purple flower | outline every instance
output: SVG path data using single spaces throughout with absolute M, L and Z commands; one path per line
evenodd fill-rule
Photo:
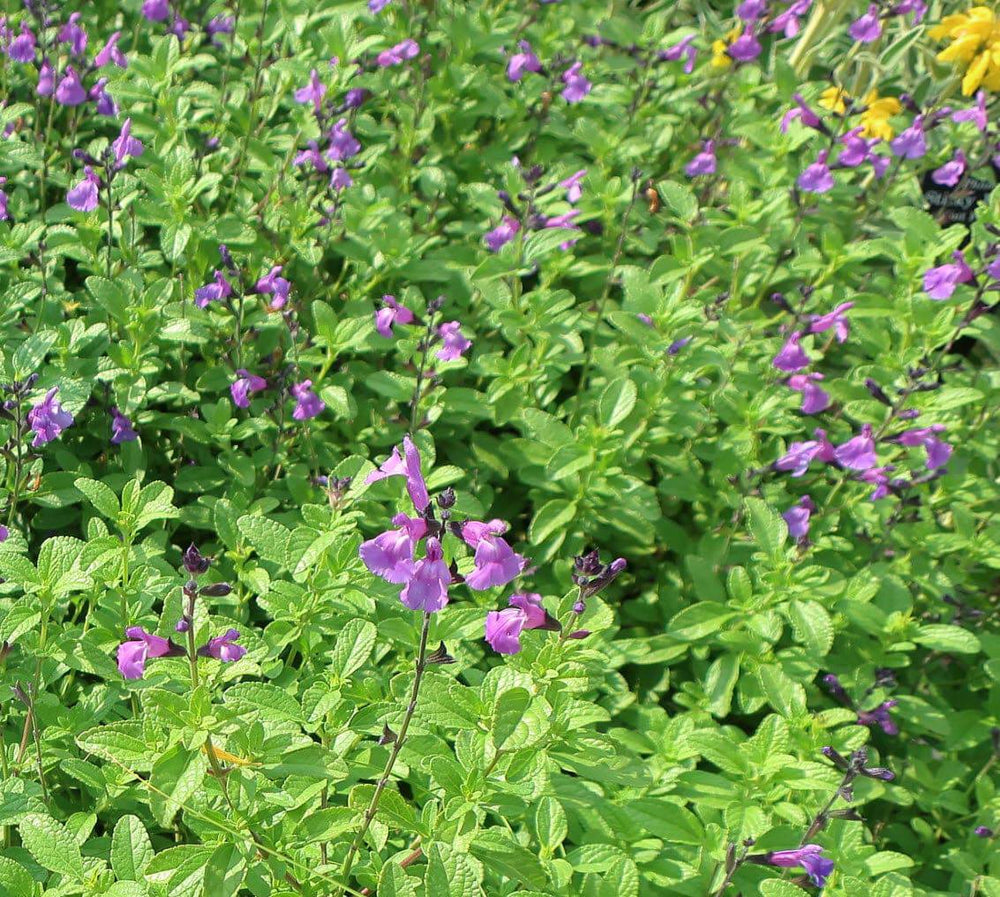
M 889 143 L 893 155 L 907 159 L 919 159 L 927 153 L 926 140 L 922 125 L 922 117 L 918 117 L 911 126 L 907 128 Z
M 73 416 L 64 409 L 55 397 L 59 387 L 54 387 L 48 390 L 43 400 L 29 410 L 27 417 L 28 422 L 35 435 L 32 443 L 32 447 L 39 447 L 57 438 L 61 432 L 73 423 Z
M 385 306 L 375 311 L 375 322 L 377 333 L 386 338 L 393 338 L 392 326 L 396 324 L 411 324 L 414 320 L 413 312 L 398 302 L 393 295 L 384 295 L 381 300 Z
M 7 55 L 12 61 L 24 63 L 34 62 L 36 47 L 36 39 L 26 22 L 22 22 L 20 28 L 20 34 L 12 40 L 7 50 Z
M 95 57 L 94 63 L 97 68 L 113 63 L 120 68 L 127 68 L 128 63 L 126 58 L 122 51 L 118 48 L 117 43 L 121 35 L 121 31 L 115 31 L 108 39 L 104 46 Z
M 473 344 L 460 332 L 460 322 L 454 321 L 443 323 L 439 326 L 437 331 L 442 340 L 443 346 L 436 353 L 436 358 L 441 361 L 453 361 L 459 359 Z
M 146 660 L 166 656 L 181 656 L 184 651 L 167 639 L 148 633 L 141 627 L 130 627 L 124 633 L 129 640 L 120 644 L 117 651 L 117 665 L 124 678 L 133 680 L 142 678 Z
M 986 111 L 986 96 L 985 91 L 981 90 L 976 93 L 976 105 L 966 109 L 957 111 L 952 114 L 952 118 L 954 122 L 972 121 L 980 132 L 985 132 L 988 125 L 988 119 Z
M 377 14 L 389 4 L 392 0 L 368 0 L 368 8 L 373 14 Z
M 763 17 L 767 11 L 767 0 L 743 0 L 737 7 L 735 13 L 738 18 L 745 22 L 753 22 Z
M 879 157 L 873 155 L 872 148 L 879 140 L 875 139 L 866 139 L 860 136 L 864 126 L 859 126 L 843 135 L 840 140 L 844 147 L 839 154 L 836 163 L 837 167 L 848 168 L 855 168 L 867 161 L 871 161 L 877 169 Z
M 762 53 L 762 47 L 758 39 L 752 31 L 747 30 L 730 45 L 726 52 L 732 59 L 741 62 L 749 62 L 754 60 Z
M 880 467 L 872 468 L 863 472 L 859 475 L 859 479 L 864 482 L 875 485 L 875 489 L 869 498 L 872 502 L 877 501 L 889 495 L 890 491 L 889 484 L 889 475 L 895 468 L 891 465 Z
M 416 562 L 410 576 L 400 594 L 400 601 L 411 610 L 419 610 L 429 613 L 441 610 L 448 602 L 448 588 L 452 578 L 448 566 L 444 563 L 440 541 L 433 536 L 426 539 L 426 550 L 424 558 Z
M 145 18 L 150 21 L 163 21 L 169 16 L 170 10 L 168 0 L 145 0 L 142 6 L 142 13 Z
M 692 45 L 696 35 L 692 34 L 682 39 L 681 41 L 658 54 L 659 59 L 666 61 L 677 61 L 683 57 L 684 63 L 683 70 L 686 74 L 690 74 L 693 70 L 697 54 L 697 49 Z
M 801 409 L 803 413 L 808 414 L 820 413 L 828 408 L 830 403 L 830 396 L 815 382 L 824 379 L 822 373 L 810 373 L 806 374 L 795 374 L 788 379 L 787 384 L 790 388 L 803 394 Z
M 494 252 L 498 252 L 503 246 L 512 240 L 520 229 L 519 222 L 514 218 L 510 216 L 505 216 L 500 224 L 495 228 L 487 233 L 484 239 L 489 249 Z
M 810 316 L 810 322 L 809 333 L 819 333 L 834 328 L 837 341 L 842 344 L 847 340 L 849 333 L 849 323 L 845 313 L 855 306 L 855 302 L 845 302 L 840 304 L 832 311 L 823 316 L 815 315 Z
M 328 171 L 329 167 L 319 150 L 317 142 L 311 139 L 308 143 L 308 148 L 299 152 L 295 157 L 293 161 L 294 165 L 298 166 L 310 163 L 318 171 L 324 173 Z
M 344 106 L 349 109 L 355 109 L 360 107 L 371 93 L 371 92 L 363 88 L 352 88 L 345 93 Z
M 288 280 L 279 276 L 284 266 L 273 266 L 267 274 L 256 282 L 254 290 L 259 294 L 268 294 L 273 296 L 269 305 L 271 310 L 278 310 L 284 307 L 288 299 L 291 285 Z
M 176 36 L 179 41 L 182 41 L 191 27 L 190 22 L 186 19 L 179 15 L 175 14 L 167 30 L 167 32 Z M 219 47 L 218 41 L 211 41 Z
M 994 835 L 994 831 L 988 827 L 984 826 L 978 826 L 974 829 L 974 833 L 977 837 L 986 838 L 992 838 Z
M 815 506 L 808 495 L 803 495 L 797 504 L 788 509 L 782 516 L 787 525 L 790 536 L 801 542 L 807 538 L 809 530 L 811 512 L 815 510 Z
M 87 98 L 87 94 L 76 71 L 73 66 L 67 66 L 64 75 L 55 91 L 55 100 L 63 106 L 75 106 L 84 103 Z
M 467 521 L 462 525 L 461 534 L 465 542 L 475 550 L 474 557 L 475 568 L 466 578 L 466 585 L 475 590 L 483 590 L 504 585 L 516 578 L 528 562 L 521 555 L 517 554 L 501 536 L 507 530 L 507 526 L 503 521 L 495 519 L 486 523 Z
M 965 261 L 963 253 L 957 249 L 953 254 L 954 262 L 929 269 L 923 274 L 923 289 L 930 299 L 938 301 L 949 299 L 959 284 L 968 282 L 974 279 L 974 273 Z
M 870 711 L 858 710 L 857 725 L 878 725 L 886 735 L 898 735 L 899 729 L 895 722 L 890 716 L 890 710 L 899 703 L 895 700 L 889 700 Z
M 10 216 L 8 210 L 8 204 L 9 200 L 5 190 L 0 189 L 0 220 L 9 220 Z M 0 176 L 0 188 L 7 183 L 7 177 Z
M 849 33 L 853 40 L 862 43 L 870 43 L 880 39 L 882 32 L 882 28 L 879 17 L 877 4 L 870 4 L 866 13 L 853 22 L 849 28 Z
M 330 145 L 325 155 L 331 161 L 342 161 L 357 155 L 361 149 L 361 145 L 346 128 L 347 122 L 343 117 L 334 125 L 330 135 Z
M 515 593 L 509 597 L 509 604 L 513 607 L 521 609 L 526 617 L 525 628 L 529 629 L 542 628 L 558 628 L 558 623 L 546 612 L 541 603 L 542 599 L 541 595 L 537 593 Z
M 217 15 L 210 20 L 206 26 L 206 34 L 216 46 L 220 46 L 219 42 L 215 40 L 215 36 L 219 34 L 229 34 L 233 32 L 235 25 L 235 21 L 234 17 L 221 15 Z
M 92 88 L 88 91 L 88 97 L 96 103 L 96 108 L 99 115 L 110 116 L 116 116 L 119 111 L 119 107 L 111 96 L 105 89 L 108 82 L 108 78 L 100 78 Z
M 520 52 L 511 56 L 507 69 L 507 77 L 512 82 L 517 82 L 522 78 L 525 72 L 540 72 L 542 67 L 540 60 L 533 52 L 530 45 L 527 41 L 521 40 L 518 45 Z
M 10 532 L 7 526 L 0 524 L 0 543 L 5 542 L 9 538 Z
M 236 370 L 237 378 L 230 386 L 230 392 L 234 405 L 244 409 L 249 407 L 251 394 L 267 388 L 267 381 L 263 378 L 253 374 L 244 368 Z
M 407 39 L 380 53 L 376 58 L 377 65 L 384 68 L 400 64 L 404 61 L 411 59 L 417 56 L 419 52 L 419 45 L 412 39 Z
M 897 440 L 900 444 L 911 447 L 918 446 L 923 446 L 927 454 L 926 465 L 927 469 L 932 470 L 942 467 L 948 462 L 953 451 L 953 447 L 939 439 L 937 435 L 947 429 L 941 424 L 936 424 L 927 427 L 908 430 L 898 436 Z
M 834 869 L 833 861 L 822 856 L 822 847 L 814 844 L 808 844 L 802 847 L 792 850 L 770 852 L 766 857 L 766 862 L 771 865 L 785 868 L 798 866 L 803 868 L 814 885 L 820 888 L 824 887 L 827 879 Z
M 861 433 L 836 448 L 834 452 L 834 459 L 844 467 L 855 470 L 864 471 L 877 465 L 877 458 L 871 424 L 864 424 Z
M 800 331 L 794 331 L 787 339 L 782 348 L 772 361 L 774 367 L 786 372 L 795 372 L 811 364 L 808 356 L 798 343 L 803 335 Z
M 497 653 L 512 655 L 518 653 L 521 649 L 520 635 L 525 626 L 526 619 L 523 611 L 514 607 L 509 607 L 499 611 L 492 611 L 487 614 L 485 622 L 485 639 Z
M 88 41 L 86 31 L 78 24 L 82 14 L 79 12 L 75 12 L 70 15 L 68 22 L 60 28 L 57 37 L 58 41 L 70 44 L 70 54 L 76 56 L 82 56 L 86 49 Z
M 326 85 L 321 82 L 317 70 L 313 69 L 310 75 L 310 81 L 306 86 L 298 89 L 294 92 L 294 98 L 299 103 L 312 103 L 316 113 L 320 112 L 322 108 L 322 100 L 327 90 Z
M 967 163 L 966 158 L 962 150 L 958 149 L 951 160 L 938 168 L 931 175 L 933 181 L 940 185 L 953 187 L 957 185 L 965 172 Z
M 416 545 L 427 533 L 427 523 L 421 518 L 411 518 L 404 514 L 397 514 L 391 521 L 399 528 L 387 531 L 374 538 L 363 543 L 359 548 L 359 555 L 370 572 L 388 582 L 400 584 L 408 582 L 412 577 L 415 569 L 414 554 Z
M 223 662 L 235 662 L 242 658 L 247 652 L 245 648 L 234 643 L 240 638 L 240 633 L 234 629 L 229 629 L 223 635 L 212 638 L 204 645 L 197 649 L 197 655 L 218 659 Z
M 206 308 L 210 302 L 224 300 L 233 294 L 232 286 L 221 271 L 217 269 L 214 272 L 214 281 L 199 288 L 195 291 L 195 304 L 200 308 Z
M 575 62 L 562 74 L 561 79 L 566 85 L 561 95 L 570 104 L 579 102 L 590 93 L 592 85 L 580 72 L 582 68 L 582 62 Z
M 112 419 L 111 426 L 112 434 L 110 440 L 111 444 L 116 445 L 126 442 L 134 441 L 138 439 L 138 434 L 134 429 L 130 419 L 120 412 L 116 406 L 111 408 Z
M 43 59 L 39 72 L 36 92 L 38 96 L 48 97 L 53 94 L 55 87 L 55 76 L 53 68 L 47 59 Z
M 798 177 L 797 184 L 800 190 L 820 194 L 830 191 L 834 185 L 834 179 L 827 163 L 828 151 L 824 149 L 819 153 L 816 161 L 808 166 Z
M 913 25 L 919 24 L 927 10 L 927 4 L 922 0 L 902 0 L 889 10 L 891 15 L 903 15 L 911 12 L 914 14 Z
M 293 418 L 300 421 L 314 418 L 324 411 L 327 405 L 311 390 L 312 381 L 308 379 L 291 386 L 290 393 L 297 403 L 292 414 Z
M 645 313 L 637 313 L 636 318 L 642 323 L 651 328 L 655 328 L 655 323 L 652 317 Z
M 812 460 L 816 459 L 828 463 L 834 459 L 834 449 L 827 439 L 825 431 L 820 428 L 813 432 L 816 439 L 802 442 L 793 442 L 789 447 L 786 453 L 774 463 L 775 469 L 782 471 L 790 471 L 793 477 L 800 477 L 805 473 Z
M 582 169 L 577 171 L 569 177 L 559 182 L 558 186 L 566 189 L 566 201 L 572 205 L 582 197 L 582 189 L 579 184 L 580 180 L 587 175 L 587 169 Z
M 345 169 L 341 167 L 337 167 L 333 169 L 330 178 L 330 185 L 331 189 L 338 191 L 345 189 L 353 185 L 353 180 Z
M 67 203 L 75 210 L 85 212 L 92 212 L 98 207 L 100 179 L 89 165 L 84 168 L 84 179 L 71 188 L 67 193 Z
M 369 473 L 364 482 L 367 485 L 392 476 L 405 476 L 407 483 L 407 490 L 414 505 L 418 512 L 423 512 L 430 503 L 426 485 L 421 470 L 420 453 L 408 435 L 403 439 L 403 454 L 401 455 L 398 447 L 394 447 L 392 454 L 378 469 Z
M 781 132 L 786 133 L 791 122 L 797 119 L 803 126 L 823 132 L 824 128 L 821 120 L 805 102 L 801 94 L 796 93 L 792 96 L 797 105 L 783 115 L 780 125 Z
M 773 33 L 782 32 L 786 38 L 793 38 L 799 33 L 800 27 L 799 19 L 809 10 L 812 0 L 796 0 L 787 7 L 785 11 L 774 17 L 767 30 Z
M 123 168 L 128 157 L 137 157 L 143 155 L 144 147 L 141 141 L 131 135 L 131 118 L 126 118 L 123 124 L 119 135 L 112 144 L 115 158 L 115 169 Z
M 693 337 L 682 337 L 672 342 L 667 349 L 667 354 L 670 356 L 675 356 L 685 347 L 692 342 Z
M 684 169 L 687 176 L 692 177 L 715 174 L 717 165 L 717 161 L 715 153 L 715 142 L 712 140 L 704 140 L 702 151 L 695 156 L 692 160 L 688 162 Z

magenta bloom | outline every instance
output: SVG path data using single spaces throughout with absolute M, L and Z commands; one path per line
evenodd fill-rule
M 897 725 L 890 715 L 890 710 L 899 703 L 895 700 L 889 700 L 870 711 L 858 711 L 857 725 L 878 725 L 886 735 L 897 735 L 899 730 Z
M 906 129 L 890 142 L 890 147 L 894 155 L 907 159 L 918 159 L 926 155 L 926 138 L 922 126 L 922 118 L 918 117 L 911 126 Z
M 293 418 L 300 421 L 310 419 L 317 416 L 325 410 L 326 405 L 311 389 L 312 381 L 307 379 L 291 386 L 290 393 L 297 403 L 292 414 Z
M 88 92 L 88 98 L 95 102 L 97 111 L 99 115 L 110 116 L 115 116 L 119 113 L 119 108 L 117 104 L 111 96 L 105 89 L 108 82 L 108 78 L 100 78 Z
M 783 12 L 775 16 L 767 30 L 773 33 L 781 32 L 787 38 L 795 37 L 799 33 L 800 23 L 799 19 L 809 10 L 812 0 L 795 0 Z
M 28 422 L 35 435 L 32 443 L 32 447 L 38 447 L 55 439 L 68 427 L 73 423 L 73 416 L 64 409 L 55 397 L 59 387 L 49 389 L 42 401 L 32 407 L 29 411 L 27 417 Z
M 505 216 L 500 224 L 494 229 L 488 232 L 485 236 L 485 241 L 489 249 L 493 252 L 497 252 L 515 237 L 520 228 L 519 222 L 514 218 L 510 216 Z
M 754 32 L 747 30 L 729 46 L 726 52 L 733 60 L 740 62 L 749 62 L 754 60 L 762 53 L 762 47 Z
M 19 35 L 11 41 L 6 53 L 13 62 L 29 63 L 35 61 L 36 41 L 35 36 L 26 23 L 22 21 Z
M 497 653 L 512 655 L 521 651 L 520 635 L 525 626 L 526 619 L 523 611 L 514 607 L 509 607 L 499 611 L 492 611 L 487 614 L 485 622 L 485 639 Z
M 130 419 L 120 412 L 117 407 L 111 407 L 112 421 L 111 425 L 112 433 L 110 440 L 111 444 L 116 445 L 126 442 L 134 441 L 138 439 L 138 434 L 134 429 Z
M 407 39 L 377 55 L 376 60 L 377 65 L 381 67 L 388 67 L 396 65 L 413 58 L 417 56 L 419 52 L 419 45 L 412 39 Z
M 803 126 L 816 130 L 822 131 L 824 127 L 821 120 L 805 102 L 801 94 L 796 93 L 792 96 L 797 105 L 783 115 L 780 126 L 781 133 L 786 133 L 790 124 L 794 120 L 799 120 Z
M 9 538 L 10 532 L 7 526 L 0 524 L 0 543 L 5 542 Z
M 752 22 L 756 21 L 764 16 L 767 10 L 767 4 L 766 0 L 743 0 L 737 7 L 735 13 L 738 18 L 745 22 Z
M 875 486 L 875 489 L 869 498 L 873 502 L 882 499 L 890 494 L 889 482 L 889 474 L 896 468 L 891 465 L 880 467 L 872 468 L 861 473 L 858 478 L 862 481 Z
M 278 310 L 285 306 L 288 299 L 291 285 L 288 280 L 280 276 L 283 266 L 273 266 L 267 274 L 256 282 L 255 291 L 259 294 L 268 294 L 273 296 L 269 305 L 272 310 Z
M 690 74 L 693 70 L 697 54 L 697 49 L 692 45 L 696 35 L 692 34 L 684 38 L 676 44 L 659 53 L 658 58 L 664 61 L 677 61 L 683 58 L 684 62 L 683 70 L 686 74 Z
M 100 178 L 96 175 L 90 166 L 86 166 L 84 170 L 85 178 L 68 190 L 66 200 L 70 207 L 78 211 L 87 212 L 93 211 L 98 207 L 99 199 Z
M 398 447 L 394 447 L 392 454 L 378 469 L 369 473 L 364 482 L 370 484 L 392 476 L 404 476 L 406 480 L 407 490 L 414 505 L 418 512 L 423 512 L 431 502 L 421 470 L 420 453 L 408 435 L 403 439 L 403 454 L 401 455 Z
M 115 157 L 115 168 L 120 169 L 124 167 L 127 158 L 141 156 L 144 151 L 144 147 L 141 141 L 131 135 L 131 118 L 127 118 L 124 122 L 119 135 L 112 144 Z
M 48 60 L 43 59 L 39 72 L 36 92 L 38 96 L 48 97 L 53 94 L 55 87 L 55 76 L 54 71 Z
M 569 177 L 559 182 L 559 186 L 566 189 L 566 201 L 572 205 L 582 197 L 582 189 L 579 183 L 587 174 L 587 169 L 582 169 L 577 171 Z
M 117 651 L 117 665 L 124 678 L 133 680 L 142 678 L 146 661 L 151 658 L 182 655 L 184 651 L 169 640 L 146 632 L 142 627 L 130 627 L 124 632 L 129 640 L 120 644 Z
M 81 17 L 81 12 L 75 12 L 70 15 L 68 22 L 61 27 L 56 38 L 61 42 L 68 43 L 70 47 L 70 54 L 76 56 L 82 56 L 86 49 L 88 41 L 86 31 L 78 24 Z
M 834 459 L 834 449 L 827 439 L 825 431 L 817 428 L 814 432 L 815 439 L 802 442 L 793 442 L 786 453 L 774 463 L 775 469 L 782 471 L 790 471 L 793 477 L 800 477 L 805 473 L 810 463 L 816 458 L 827 464 Z
M 591 92 L 592 84 L 581 74 L 582 62 L 575 62 L 562 74 L 561 79 L 566 85 L 561 95 L 570 104 L 579 102 Z
M 376 14 L 386 7 L 392 0 L 368 0 L 368 7 L 371 12 Z
M 810 316 L 810 322 L 809 333 L 817 333 L 824 332 L 832 328 L 835 330 L 836 339 L 840 343 L 844 343 L 849 335 L 849 322 L 845 313 L 855 306 L 854 302 L 840 303 L 833 311 L 821 316 L 815 315 Z
M 473 344 L 460 331 L 460 322 L 454 321 L 441 324 L 438 328 L 438 334 L 441 338 L 443 345 L 436 353 L 436 358 L 441 361 L 451 361 L 458 360 Z
M 105 45 L 98 53 L 95 57 L 94 63 L 96 67 L 101 67 L 112 63 L 121 68 L 127 68 L 127 59 L 117 45 L 121 32 L 116 30 L 109 38 Z
M 822 856 L 822 847 L 813 843 L 793 850 L 778 851 L 767 854 L 767 863 L 774 866 L 786 868 L 793 867 L 799 867 L 803 868 L 814 885 L 820 888 L 824 887 L 827 879 L 834 869 L 833 861 Z
M 926 465 L 927 469 L 932 470 L 944 466 L 949 460 L 953 450 L 952 446 L 939 439 L 937 435 L 945 430 L 945 426 L 941 424 L 936 424 L 928 427 L 908 430 L 898 436 L 897 440 L 900 444 L 911 447 L 918 446 L 923 446 L 927 454 Z
M 386 338 L 393 338 L 392 326 L 396 324 L 411 324 L 414 320 L 414 313 L 399 302 L 391 295 L 383 295 L 382 300 L 384 307 L 375 311 L 375 322 L 377 333 Z
M 980 132 L 985 132 L 988 125 L 988 119 L 986 109 L 986 96 L 985 91 L 981 90 L 976 93 L 976 105 L 966 109 L 957 111 L 952 114 L 952 121 L 957 122 L 972 121 Z
M 965 172 L 967 164 L 965 155 L 961 149 L 958 149 L 951 160 L 938 168 L 932 174 L 932 179 L 936 184 L 953 187 L 957 185 Z
M 329 166 L 320 152 L 316 140 L 311 140 L 307 144 L 308 148 L 299 152 L 295 157 L 293 161 L 294 165 L 298 166 L 306 164 L 312 164 L 317 171 L 324 173 L 329 170 Z
M 872 152 L 872 147 L 878 143 L 877 139 L 866 139 L 860 136 L 864 126 L 859 126 L 843 135 L 839 140 L 844 146 L 837 158 L 836 166 L 843 168 L 855 168 L 867 161 L 871 161 L 878 175 L 878 169 L 881 159 Z
M 206 308 L 210 302 L 224 300 L 233 294 L 232 286 L 221 271 L 217 269 L 214 272 L 214 281 L 199 288 L 195 291 L 195 304 L 200 308 Z
M 853 22 L 849 28 L 849 33 L 853 40 L 862 43 L 870 43 L 879 39 L 883 31 L 879 17 L 877 4 L 872 3 L 865 14 Z
M 318 73 L 316 69 L 312 69 L 309 82 L 306 86 L 298 89 L 294 92 L 294 98 L 299 103 L 311 103 L 316 113 L 320 112 L 322 108 L 322 101 L 327 89 L 325 84 L 320 80 Z
M 798 343 L 803 335 L 800 331 L 795 331 L 788 338 L 782 348 L 772 361 L 773 366 L 785 372 L 795 372 L 804 368 L 811 364 L 808 356 Z
M 965 261 L 963 253 L 957 249 L 953 254 L 954 262 L 929 269 L 923 275 L 923 288 L 929 298 L 939 301 L 945 300 L 950 298 L 959 284 L 974 280 L 974 273 Z
M 804 374 L 795 374 L 788 379 L 787 384 L 790 388 L 803 394 L 803 399 L 801 409 L 804 414 L 813 414 L 821 412 L 827 409 L 830 403 L 830 396 L 816 383 L 824 378 L 820 372 Z
M 7 178 L 0 175 L 0 220 L 9 220 L 10 216 L 8 210 L 8 205 L 9 199 L 6 193 L 2 188 L 7 182 Z
M 530 44 L 523 40 L 518 43 L 520 52 L 512 55 L 508 63 L 507 76 L 512 83 L 520 80 L 526 72 L 541 72 L 542 65 L 538 57 L 532 52 Z
M 834 184 L 833 176 L 827 163 L 828 151 L 823 149 L 818 155 L 817 160 L 806 168 L 799 176 L 797 180 L 798 187 L 805 192 L 810 192 L 820 194 L 827 192 L 833 188 Z
M 234 643 L 240 638 L 240 633 L 234 629 L 229 629 L 222 635 L 211 639 L 203 646 L 197 649 L 197 655 L 218 659 L 223 662 L 233 662 L 238 660 L 248 653 L 245 648 Z
M 142 6 L 142 11 L 143 15 L 147 20 L 154 21 L 163 21 L 169 16 L 170 10 L 168 0 L 145 0 Z
M 495 519 L 486 523 L 467 521 L 462 525 L 461 534 L 465 542 L 475 550 L 474 558 L 475 568 L 466 578 L 467 585 L 472 589 L 481 590 L 504 585 L 518 576 L 527 563 L 523 557 L 515 552 L 501 536 L 507 530 L 507 526 L 503 521 Z
M 353 185 L 353 180 L 345 169 L 341 167 L 337 167 L 332 172 L 330 178 L 330 185 L 331 189 L 338 191 L 345 189 Z
M 864 471 L 877 465 L 877 458 L 871 424 L 864 424 L 861 433 L 836 448 L 834 452 L 834 459 L 844 467 L 855 470 Z
M 84 103 L 87 98 L 87 94 L 76 71 L 73 66 L 67 66 L 65 72 L 55 91 L 55 100 L 63 106 L 75 106 Z
M 448 602 L 447 591 L 452 578 L 449 568 L 444 562 L 440 541 L 436 538 L 430 536 L 426 541 L 426 552 L 424 558 L 416 562 L 410 576 L 400 594 L 400 599 L 405 606 L 412 610 L 419 610 L 429 613 L 441 610 Z
M 815 510 L 815 506 L 808 495 L 804 495 L 797 504 L 788 509 L 782 516 L 788 527 L 789 535 L 801 542 L 807 538 L 809 530 L 811 512 Z
M 695 156 L 685 167 L 685 173 L 690 177 L 715 174 L 717 164 L 717 159 L 715 153 L 715 145 L 713 140 L 704 140 L 702 151 Z
M 361 145 L 346 128 L 347 122 L 343 117 L 334 125 L 330 134 L 330 145 L 326 153 L 326 158 L 333 162 L 342 161 L 360 153 Z
M 399 528 L 387 531 L 374 538 L 363 543 L 359 548 L 359 555 L 369 571 L 390 583 L 402 584 L 407 582 L 412 578 L 415 568 L 414 556 L 416 544 L 427 534 L 427 523 L 421 518 L 411 518 L 404 514 L 397 514 L 391 521 Z
M 245 369 L 236 370 L 237 378 L 230 386 L 230 391 L 233 402 L 236 406 L 244 409 L 249 407 L 251 394 L 267 388 L 267 381 L 263 378 L 253 374 Z

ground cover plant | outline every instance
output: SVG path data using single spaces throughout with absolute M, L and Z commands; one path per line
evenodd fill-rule
M 922 1 L 769 0 L 655 2 L 192 0 L 25 1 L 0 19 L 0 329 L 0 895 L 506 897 L 1000 895 L 1000 518 L 996 410 L 1000 396 L 1000 209 L 991 192 L 1000 168 L 1000 21 L 993 7 Z

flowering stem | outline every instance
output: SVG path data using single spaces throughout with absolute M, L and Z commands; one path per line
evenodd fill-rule
M 107 245 L 106 276 L 110 281 L 112 274 L 112 257 L 113 225 L 113 206 L 110 176 L 106 185 L 108 226 Z
M 410 405 L 410 431 L 411 435 L 417 431 L 418 415 L 422 388 L 433 331 L 433 324 L 437 309 L 432 307 L 428 315 L 427 327 L 422 344 L 421 358 L 418 366 L 416 382 Z
M 816 815 L 803 837 L 800 843 L 800 847 L 806 845 L 826 824 L 828 820 L 828 814 L 830 810 L 841 795 L 843 789 L 851 783 L 856 777 L 856 773 L 849 771 L 845 773 L 844 778 L 831 797 L 823 807 Z
M 431 619 L 431 613 L 425 611 L 415 667 L 415 674 L 409 702 L 402 722 L 394 742 L 381 777 L 378 782 L 371 800 L 364 814 L 362 824 L 349 849 L 341 869 L 341 878 L 345 888 L 345 894 L 350 892 L 349 877 L 358 852 L 376 814 L 381 795 L 387 785 L 396 761 L 404 743 L 409 726 L 416 709 L 420 686 L 426 667 L 426 651 Z

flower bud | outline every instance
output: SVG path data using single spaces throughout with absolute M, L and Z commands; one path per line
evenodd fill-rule
M 203 586 L 200 591 L 201 595 L 205 597 L 223 597 L 231 593 L 232 589 L 231 584 L 224 582 L 220 582 Z
M 204 573 L 208 570 L 211 563 L 210 559 L 203 556 L 192 542 L 184 553 L 182 558 L 185 569 L 193 575 L 199 575 Z

